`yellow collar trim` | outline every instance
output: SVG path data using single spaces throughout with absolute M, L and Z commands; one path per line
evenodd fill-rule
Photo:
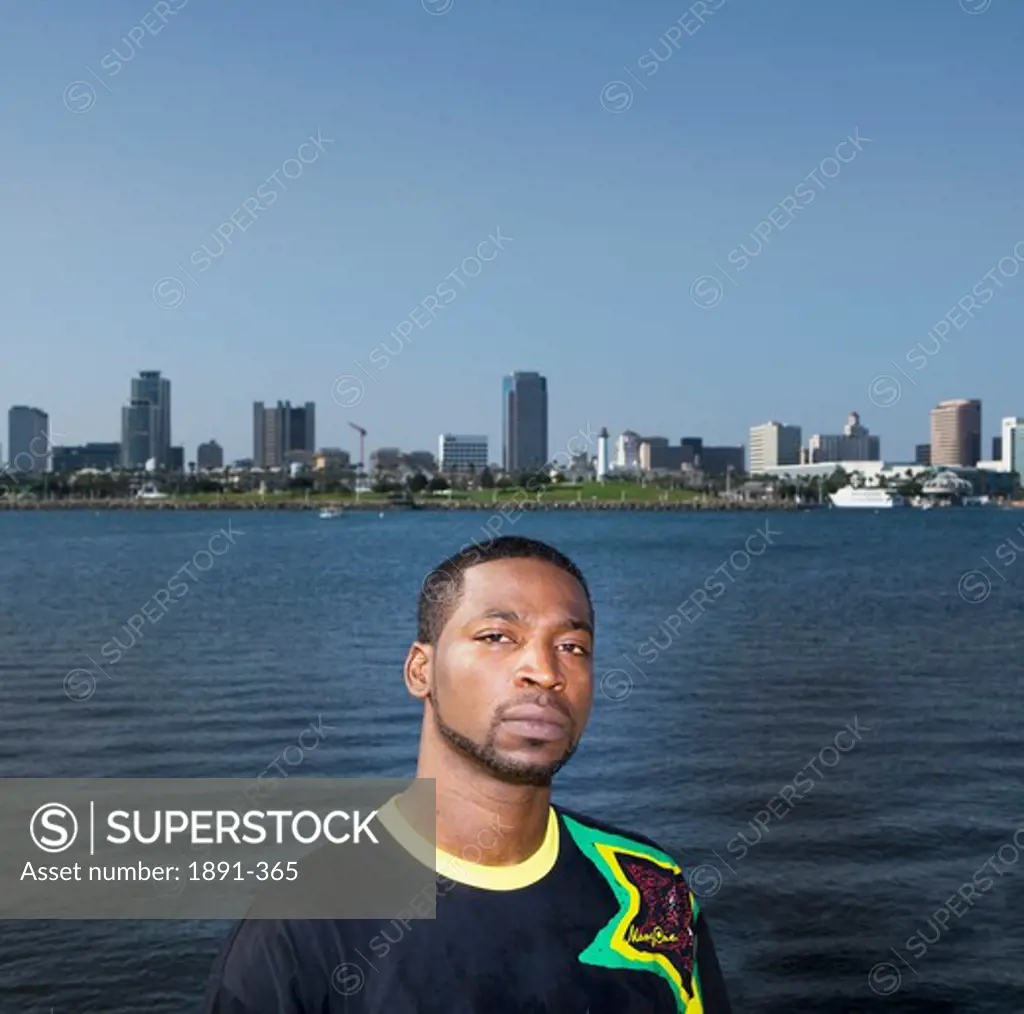
M 470 861 L 470 856 L 486 853 L 486 841 L 466 847 L 460 857 L 436 847 L 435 843 L 422 836 L 403 816 L 396 805 L 396 797 L 392 797 L 378 811 L 378 820 L 403 848 L 420 862 L 457 883 L 485 890 L 504 891 L 522 889 L 539 881 L 551 871 L 558 857 L 560 838 L 558 818 L 553 807 L 549 808 L 548 823 L 544 839 L 537 851 L 527 859 L 517 864 L 504 866 L 486 865 Z M 496 835 L 496 831 L 490 831 L 484 838 Z

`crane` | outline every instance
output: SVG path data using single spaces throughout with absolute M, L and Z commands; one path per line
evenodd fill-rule
M 362 470 L 364 466 L 364 441 L 367 434 L 367 430 L 356 424 L 349 421 L 348 425 L 359 433 L 360 446 L 359 453 L 359 466 Z

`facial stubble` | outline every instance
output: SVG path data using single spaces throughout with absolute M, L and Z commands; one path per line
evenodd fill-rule
M 428 696 L 434 717 L 435 726 L 440 734 L 453 748 L 479 765 L 502 781 L 513 784 L 541 787 L 550 787 L 554 774 L 564 766 L 573 755 L 578 745 L 578 739 L 574 734 L 563 756 L 556 761 L 546 764 L 534 764 L 514 760 L 499 753 L 496 743 L 498 728 L 501 722 L 500 713 L 494 717 L 483 744 L 478 743 L 449 726 L 442 717 L 435 688 L 431 688 Z

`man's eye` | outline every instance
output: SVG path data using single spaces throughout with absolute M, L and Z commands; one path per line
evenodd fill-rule
M 508 636 L 500 632 L 488 632 L 477 636 L 476 640 L 487 641 L 490 643 L 497 643 L 497 639 L 498 639 Z
M 583 645 L 572 643 L 567 643 L 562 646 L 569 649 L 575 654 L 581 657 L 586 657 L 589 653 L 588 649 Z

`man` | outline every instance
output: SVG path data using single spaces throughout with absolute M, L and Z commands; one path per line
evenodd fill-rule
M 405 686 L 424 705 L 417 777 L 436 780 L 436 816 L 406 793 L 380 809 L 378 821 L 409 852 L 432 839 L 426 863 L 437 857 L 436 919 L 377 925 L 367 921 L 242 921 L 219 957 L 207 1001 L 207 1014 L 413 1014 L 699 1014 L 729 1014 L 730 1008 L 708 926 L 675 861 L 648 839 L 551 804 L 551 778 L 575 752 L 593 704 L 594 613 L 589 588 L 577 567 L 555 548 L 525 537 L 505 537 L 463 551 L 431 572 L 419 594 L 417 639 L 405 659 Z

